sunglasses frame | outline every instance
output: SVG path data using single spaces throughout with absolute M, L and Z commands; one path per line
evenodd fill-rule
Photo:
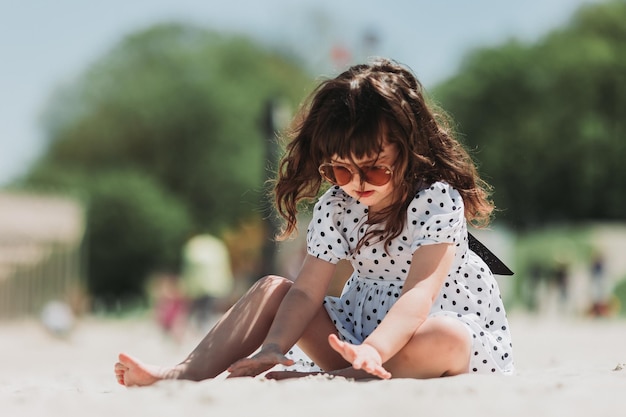
M 335 162 L 328 162 L 322 164 L 318 167 L 318 171 L 323 179 L 334 185 L 341 186 L 348 184 L 353 180 L 355 173 L 358 173 L 361 181 L 375 186 L 383 186 L 389 183 L 393 176 L 393 169 L 389 165 L 383 164 L 375 164 L 363 167 L 356 166 L 357 172 L 352 169 L 351 165 Z M 324 174 L 324 167 L 329 167 L 332 169 L 335 167 L 345 168 L 351 175 L 350 179 L 348 182 L 341 184 L 333 180 Z M 388 174 L 388 180 L 381 184 L 372 183 L 368 181 L 367 174 L 372 168 L 384 168 Z

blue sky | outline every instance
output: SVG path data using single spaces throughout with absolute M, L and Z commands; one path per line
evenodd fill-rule
M 126 35 L 160 22 L 173 21 L 189 22 L 217 30 L 248 34 L 270 45 L 286 45 L 299 51 L 306 51 L 306 57 L 312 67 L 330 71 L 327 62 L 331 45 L 341 45 L 351 50 L 356 61 L 370 54 L 389 56 L 412 67 L 427 88 L 455 73 L 464 55 L 474 47 L 499 45 L 511 37 L 531 43 L 551 30 L 565 24 L 580 5 L 600 2 L 600 0 L 528 0 L 522 1 L 488 0 L 238 0 L 223 1 L 201 0 L 109 0 L 100 2 L 81 0 L 0 0 L 0 186 L 5 184 L 25 171 L 43 150 L 46 141 L 38 121 L 52 91 L 61 85 L 70 83 L 95 60 L 111 48 Z M 375 33 L 379 39 L 376 45 L 366 49 L 362 40 L 365 33 Z

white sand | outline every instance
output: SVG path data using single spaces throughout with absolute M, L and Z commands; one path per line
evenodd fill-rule
M 518 375 L 513 377 L 491 376 L 464 376 L 432 380 L 400 380 L 361 382 L 316 377 L 278 382 L 259 379 L 216 380 L 200 382 L 169 381 L 145 388 L 126 389 L 115 382 L 113 367 L 118 351 L 126 351 L 148 362 L 167 364 L 178 362 L 195 344 L 197 339 L 192 337 L 178 345 L 161 336 L 153 323 L 146 320 L 107 321 L 91 318 L 81 320 L 69 340 L 59 340 L 49 336 L 35 321 L 0 323 L 0 415 L 5 416 L 196 416 L 282 416 L 297 417 L 326 415 L 349 416 L 527 416 L 626 416 L 626 321 L 543 318 L 512 314 L 510 318 L 513 334 Z

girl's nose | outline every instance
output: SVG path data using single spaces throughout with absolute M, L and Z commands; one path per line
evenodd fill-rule
M 352 183 L 359 186 L 359 188 L 363 188 L 365 183 L 364 178 L 358 170 L 353 174 L 352 179 Z

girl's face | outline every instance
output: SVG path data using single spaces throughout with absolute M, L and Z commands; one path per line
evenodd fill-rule
M 385 143 L 381 152 L 377 156 L 351 160 L 343 159 L 336 157 L 331 158 L 331 163 L 344 165 L 350 169 L 353 173 L 351 180 L 346 184 L 340 186 L 347 194 L 369 207 L 369 211 L 376 212 L 382 210 L 393 202 L 393 169 L 397 156 L 397 150 L 395 146 Z M 378 186 L 367 182 L 367 178 L 362 179 L 360 173 L 365 171 L 374 166 L 378 168 L 383 167 L 387 167 L 391 169 L 389 181 L 385 184 Z

